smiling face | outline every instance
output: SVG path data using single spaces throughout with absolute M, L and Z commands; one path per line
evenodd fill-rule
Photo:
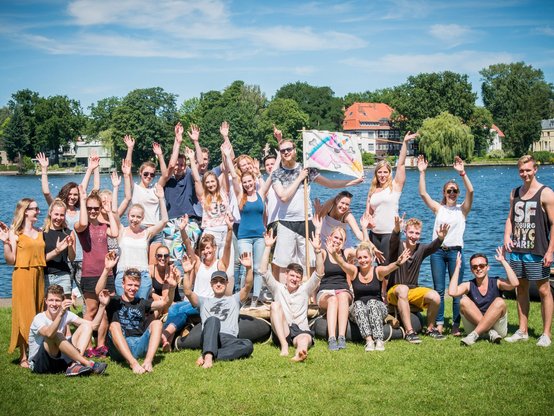
M 89 220 L 97 220 L 100 214 L 101 207 L 100 202 L 98 199 L 94 198 L 88 198 L 86 203 L 86 207 Z
M 248 174 L 244 174 L 241 179 L 242 186 L 245 193 L 249 195 L 255 192 L 255 186 L 256 184 L 252 175 Z
M 254 166 L 251 159 L 247 157 L 243 157 L 239 159 L 238 163 L 238 167 L 241 173 L 243 174 L 247 172 L 253 172 L 254 168 Z
M 389 165 L 385 165 L 381 167 L 375 172 L 375 176 L 377 179 L 377 181 L 380 186 L 384 186 L 389 180 L 391 175 L 391 171 Z
M 533 161 L 528 161 L 528 162 L 520 164 L 518 168 L 520 177 L 524 183 L 529 184 L 533 181 L 537 172 L 537 167 L 535 166 Z
M 486 258 L 478 256 L 470 260 L 470 267 L 473 274 L 477 279 L 482 279 L 487 276 L 490 267 Z
M 52 208 L 50 215 L 51 223 L 54 229 L 58 230 L 62 228 L 64 224 L 65 220 L 66 211 L 65 207 L 58 205 L 57 205 Z
M 132 275 L 128 275 L 124 274 L 123 279 L 123 288 L 124 294 L 127 299 L 131 301 L 135 298 L 136 294 L 140 288 L 141 282 L 141 277 L 139 272 L 138 275 L 134 273 Z
M 170 255 L 169 254 L 169 250 L 168 248 L 164 246 L 160 246 L 156 251 L 156 255 L 155 256 L 157 265 L 161 267 L 163 267 L 169 264 Z
M 52 317 L 56 317 L 61 310 L 63 299 L 64 301 L 63 295 L 56 294 L 52 293 L 48 293 L 46 299 L 45 298 L 46 309 L 51 316 Z
M 217 278 L 212 279 L 210 283 L 215 296 L 216 297 L 221 297 L 225 295 L 225 293 L 227 286 L 228 281 L 221 277 L 217 277 Z
M 215 248 L 210 242 L 206 242 L 200 250 L 200 257 L 206 262 L 210 262 L 210 263 L 214 260 L 215 252 Z
M 344 230 L 341 228 L 337 228 L 333 230 L 333 231 L 327 238 L 327 243 L 332 245 L 336 250 L 340 250 L 343 247 L 345 239 Z
M 31 201 L 25 211 L 25 215 L 26 219 L 27 219 L 33 223 L 35 223 L 38 219 L 39 213 L 40 215 L 40 210 L 36 201 Z
M 148 166 L 144 166 L 140 173 L 141 175 L 142 184 L 146 186 L 147 187 L 151 184 L 155 176 L 155 168 Z
M 128 215 L 128 219 L 129 225 L 133 228 L 138 228 L 142 222 L 144 218 L 144 209 L 141 208 L 143 207 L 137 206 L 133 206 L 129 211 Z
M 207 192 L 214 194 L 218 191 L 218 182 L 216 177 L 215 174 L 211 173 L 207 173 L 204 177 L 204 186 Z
M 296 160 L 296 150 L 293 143 L 289 141 L 284 141 L 279 145 L 279 149 L 283 162 L 290 164 L 295 162 Z
M 447 205 L 451 206 L 455 206 L 459 195 L 459 188 L 457 184 L 452 182 L 447 182 L 444 187 L 443 190 L 443 197 L 446 204 Z
M 209 153 L 205 151 L 202 151 L 202 160 L 200 161 L 199 162 L 198 168 L 200 173 L 203 173 L 207 171 L 209 163 Z
M 372 264 L 374 259 L 373 258 L 373 257 L 368 249 L 362 248 L 363 249 L 358 249 L 356 252 L 356 258 L 361 269 L 365 269 L 369 268 Z
M 344 214 L 350 210 L 351 200 L 351 198 L 347 197 L 342 197 L 336 201 L 336 208 L 338 213 L 340 214 Z
M 421 227 L 419 227 L 415 225 L 407 225 L 405 233 L 406 233 L 407 241 L 408 242 L 410 246 L 414 246 L 419 241 L 421 234 Z
M 264 163 L 264 167 L 267 173 L 270 174 L 273 170 L 275 165 L 276 159 L 274 158 L 267 158 Z
M 75 207 L 79 200 L 79 193 L 78 188 L 74 187 L 69 192 L 67 197 L 66 204 L 70 207 Z
M 287 270 L 286 275 L 286 286 L 288 291 L 292 293 L 293 292 L 297 290 L 302 282 L 302 274 L 301 274 L 296 271 L 292 270 Z
M 186 160 L 185 156 L 180 154 L 177 160 L 177 163 L 174 170 L 174 175 L 178 177 L 182 177 L 184 174 L 186 170 L 187 165 L 186 164 Z

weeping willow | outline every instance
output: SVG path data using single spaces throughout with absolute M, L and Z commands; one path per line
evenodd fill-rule
M 419 130 L 419 145 L 420 153 L 424 154 L 431 164 L 446 165 L 452 163 L 455 156 L 459 156 L 465 160 L 471 159 L 474 149 L 474 138 L 468 126 L 463 124 L 459 118 L 447 112 L 444 112 L 433 118 L 426 119 Z

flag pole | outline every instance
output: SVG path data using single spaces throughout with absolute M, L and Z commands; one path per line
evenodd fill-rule
M 308 190 L 308 176 L 304 180 L 304 201 L 305 223 L 305 256 L 306 260 L 305 271 L 306 277 L 309 278 L 310 253 L 309 246 L 310 248 L 309 237 L 309 225 L 308 212 L 309 204 L 308 197 L 309 199 Z M 305 168 L 306 162 L 306 153 L 304 147 L 304 135 L 305 129 L 303 126 L 302 133 L 303 155 L 303 162 L 302 167 Z

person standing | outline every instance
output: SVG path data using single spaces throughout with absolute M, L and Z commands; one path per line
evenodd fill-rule
M 519 329 L 511 336 L 505 339 L 507 342 L 528 341 L 529 289 L 529 281 L 535 281 L 540 295 L 543 324 L 543 333 L 537 341 L 537 346 L 546 347 L 551 346 L 551 329 L 553 310 L 553 299 L 549 282 L 550 269 L 553 260 L 554 246 L 554 239 L 551 235 L 552 225 L 554 221 L 554 193 L 552 189 L 540 183 L 536 177 L 538 167 L 536 162 L 532 156 L 526 155 L 520 158 L 518 162 L 519 175 L 523 182 L 522 186 L 515 188 L 511 193 L 509 214 L 505 224 L 504 247 L 510 254 L 510 265 L 520 280 L 516 292 L 518 309 Z

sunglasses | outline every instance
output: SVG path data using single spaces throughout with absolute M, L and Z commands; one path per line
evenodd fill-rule
M 228 281 L 222 278 L 211 279 L 211 284 L 217 284 L 219 283 L 225 285 L 227 282 Z
M 452 188 L 448 189 L 447 188 L 446 192 L 448 195 L 453 194 L 455 195 L 459 193 L 458 189 Z
M 130 276 L 141 277 L 141 273 L 137 271 L 127 271 L 123 274 L 126 276 Z
M 286 147 L 288 148 L 283 148 L 279 150 L 281 154 L 283 154 L 288 153 L 293 151 L 295 149 L 292 147 Z
M 489 265 L 486 263 L 479 263 L 481 264 L 477 264 L 471 265 L 471 269 L 474 270 L 478 270 L 486 268 Z
M 166 259 L 171 255 L 167 254 L 156 254 L 156 257 L 159 259 Z
M 90 211 L 95 212 L 100 211 L 100 207 L 90 207 L 88 206 L 86 207 L 87 211 Z
M 37 206 L 38 207 L 29 207 L 25 210 L 29 211 L 33 211 L 32 210 L 39 212 L 40 210 L 41 209 Z
M 147 177 L 154 178 L 156 174 L 154 173 L 149 172 L 145 172 L 142 175 L 143 177 Z

